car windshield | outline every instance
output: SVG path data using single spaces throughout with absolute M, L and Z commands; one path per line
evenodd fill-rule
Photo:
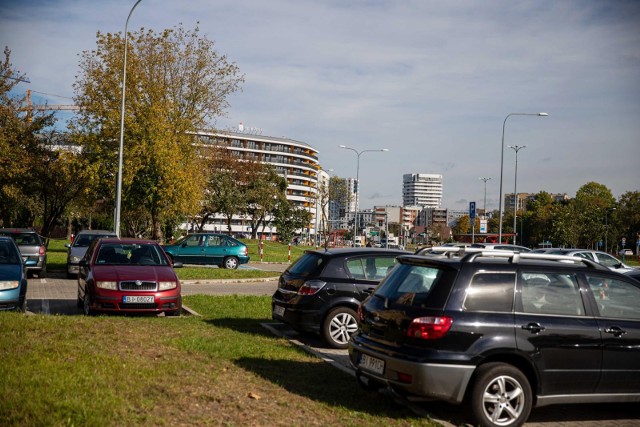
M 152 244 L 132 244 L 110 243 L 105 243 L 100 246 L 96 262 L 97 265 L 169 265 L 162 253 L 160 248 L 156 245 Z
M 385 281 L 382 282 L 373 295 L 382 298 L 396 304 L 415 306 L 424 306 L 431 290 L 439 280 L 446 280 L 448 272 L 437 267 L 412 265 L 408 264 L 400 264 L 394 268 Z
M 21 262 L 19 254 L 11 242 L 3 239 L 0 243 L 0 264 L 20 264 Z
M 323 263 L 324 258 L 320 255 L 316 253 L 306 253 L 300 258 L 288 269 L 289 273 L 305 277 L 310 275 L 314 273 Z
M 40 241 L 38 235 L 33 232 L 25 232 L 23 233 L 19 232 L 17 233 L 1 233 L 4 235 L 13 238 L 16 244 L 24 246 L 33 245 L 40 245 Z

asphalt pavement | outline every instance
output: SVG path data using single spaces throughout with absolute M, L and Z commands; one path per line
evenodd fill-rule
M 529 420 L 525 425 L 529 427 L 599 427 L 603 426 L 628 427 L 640 427 L 640 411 L 637 404 L 595 404 L 550 406 L 533 410 Z M 50 277 L 29 279 L 27 298 L 28 313 L 39 314 L 79 315 L 81 311 L 77 306 L 77 280 L 66 279 L 63 272 L 51 272 Z M 183 295 L 205 294 L 210 295 L 272 295 L 277 287 L 277 276 L 289 264 L 252 263 L 244 267 L 265 270 L 274 272 L 274 278 L 258 279 L 206 281 L 201 280 L 181 281 Z M 354 376 L 346 351 L 327 348 L 319 338 L 300 335 L 287 326 L 277 322 L 267 322 L 261 325 L 276 335 L 285 337 L 292 343 L 313 354 L 340 370 Z M 405 402 L 416 414 L 430 417 L 445 426 L 467 425 L 468 421 L 461 407 L 444 404 L 440 402 Z

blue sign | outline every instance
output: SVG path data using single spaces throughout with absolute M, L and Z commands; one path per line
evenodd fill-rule
M 475 219 L 476 217 L 476 202 L 470 202 L 469 205 L 469 215 L 470 219 Z

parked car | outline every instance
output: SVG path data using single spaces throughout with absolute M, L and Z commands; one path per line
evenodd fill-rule
M 13 239 L 5 236 L 0 236 L 0 310 L 16 310 L 25 312 L 27 307 L 27 301 L 26 296 L 28 283 L 23 262 L 18 248 Z
M 126 313 L 164 313 L 168 316 L 179 316 L 182 307 L 180 282 L 169 259 L 159 244 L 152 240 L 134 239 L 100 238 L 92 241 L 84 256 L 79 263 L 77 303 L 87 316 L 97 312 Z M 181 263 L 175 262 L 174 267 L 180 267 Z
M 633 250 L 629 249 L 623 249 L 619 251 L 619 255 L 622 256 L 632 256 L 634 255 Z
M 5 228 L 0 230 L 0 236 L 7 236 L 13 238 L 18 247 L 27 271 L 27 277 L 35 273 L 41 278 L 46 277 L 47 267 L 47 259 L 46 248 L 44 240 L 35 230 L 26 228 Z
M 75 277 L 78 274 L 79 262 L 83 257 L 92 241 L 97 238 L 118 237 L 113 231 L 101 230 L 81 230 L 75 237 L 72 242 L 64 245 L 68 248 L 67 261 L 67 278 Z
M 371 389 L 385 387 L 400 397 L 436 399 L 455 404 L 469 404 L 476 425 L 509 427 L 522 425 L 528 418 L 531 408 L 553 404 L 611 402 L 640 402 L 640 282 L 614 272 L 588 259 L 540 254 L 505 253 L 470 253 L 461 258 L 442 258 L 419 256 L 400 256 L 398 264 L 374 292 L 360 305 L 360 331 L 352 336 L 349 347 L 349 356 L 360 384 Z
M 624 274 L 637 280 L 640 281 L 640 268 L 635 268 L 630 271 L 624 273 Z
M 239 265 L 248 263 L 250 259 L 247 246 L 240 241 L 226 235 L 214 233 L 197 233 L 195 234 L 190 234 L 180 239 L 173 244 L 164 246 L 164 250 L 172 260 L 183 262 L 185 264 L 195 264 L 216 265 L 223 268 L 230 269 L 237 269 Z
M 489 243 L 475 243 L 470 246 L 472 248 L 479 248 L 489 250 L 504 250 L 518 252 L 522 253 L 526 253 L 532 250 L 523 246 L 511 244 Z
M 308 250 L 295 262 L 283 272 L 279 279 L 278 288 L 272 297 L 272 317 L 291 326 L 298 331 L 319 334 L 333 348 L 346 348 L 350 337 L 358 328 L 356 313 L 360 303 L 373 291 L 380 281 L 395 264 L 395 258 L 408 252 L 392 249 L 366 248 L 340 248 L 324 250 Z
M 620 273 L 624 273 L 635 269 L 623 263 L 613 256 L 607 253 L 599 251 L 583 249 L 560 249 L 560 250 L 549 252 L 551 254 L 563 255 L 580 257 L 592 260 Z

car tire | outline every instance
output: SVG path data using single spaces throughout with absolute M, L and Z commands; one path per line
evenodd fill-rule
M 521 426 L 528 419 L 532 406 L 532 391 L 528 380 L 524 374 L 514 366 L 502 363 L 488 363 L 478 368 L 470 397 L 471 410 L 478 425 L 486 427 L 514 427 Z
M 339 349 L 346 349 L 351 335 L 357 331 L 358 327 L 356 311 L 348 307 L 339 307 L 330 311 L 327 315 L 322 325 L 321 333 L 323 338 L 331 347 Z
M 20 298 L 18 305 L 15 310 L 22 313 L 26 313 L 27 309 L 27 301 L 26 294 L 24 297 Z
M 90 298 L 89 293 L 85 291 L 85 294 L 83 300 L 83 305 L 82 307 L 84 315 L 89 316 L 93 315 L 94 313 L 90 306 Z
M 224 259 L 223 264 L 223 268 L 228 269 L 237 269 L 239 265 L 239 261 L 238 258 L 234 257 L 228 257 Z

